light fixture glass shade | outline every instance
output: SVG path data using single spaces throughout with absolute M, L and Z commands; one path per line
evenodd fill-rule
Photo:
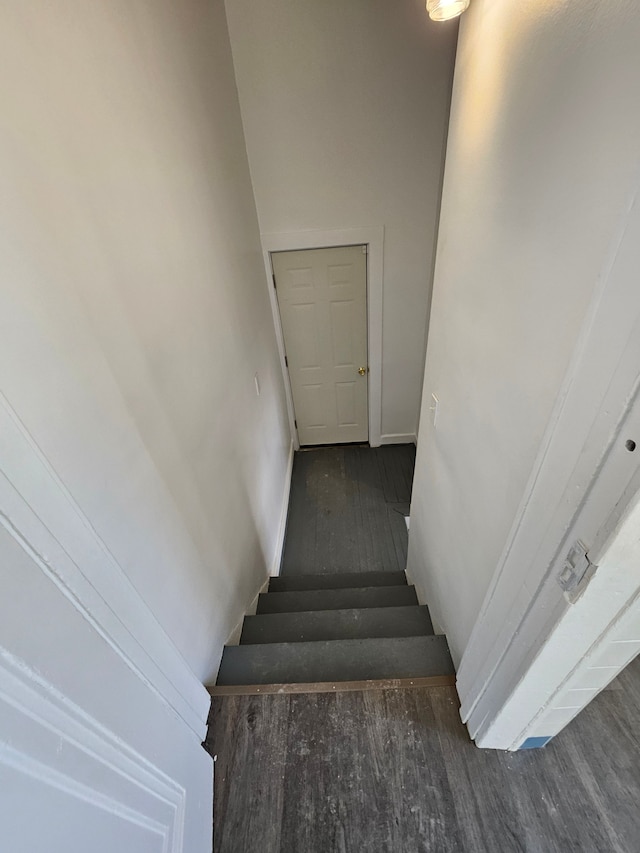
M 427 0 L 426 4 L 426 8 L 431 19 L 435 21 L 446 21 L 461 15 L 469 6 L 470 0 Z

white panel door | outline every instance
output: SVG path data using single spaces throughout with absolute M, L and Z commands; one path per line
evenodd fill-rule
M 366 249 L 362 246 L 343 247 L 272 253 L 272 260 L 294 406 L 300 444 L 307 445 L 368 441 L 368 383 L 367 356 Z
M 0 850 L 15 853 L 200 853 L 211 850 L 212 762 L 201 746 L 209 702 L 206 692 L 182 659 L 183 672 L 178 671 L 179 656 L 126 579 L 113 572 L 103 543 L 34 444 L 0 392 Z M 126 596 L 129 607 L 116 609 L 118 598 Z
M 51 282 L 35 273 L 0 286 L 0 852 L 15 853 L 211 853 L 213 762 L 201 747 L 210 703 L 208 693 L 131 578 L 131 564 L 142 557 L 130 528 L 119 524 L 127 488 L 114 473 L 127 459 L 141 479 L 146 457 L 123 406 L 100 370 L 102 354 L 83 345 L 86 333 L 59 289 L 45 295 Z M 154 555 L 168 544 L 169 514 L 159 519 Z M 93 487 L 83 493 L 74 477 L 74 460 Z M 119 537 L 127 541 L 126 552 L 113 547 Z M 1 257 L 11 258 L 4 240 Z M 102 418 L 104 430 L 93 427 Z M 145 519 L 146 506 L 137 518 Z

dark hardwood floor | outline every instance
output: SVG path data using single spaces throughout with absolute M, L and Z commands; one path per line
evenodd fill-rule
M 282 566 L 282 575 L 344 572 L 405 570 L 408 538 L 404 516 L 408 516 L 415 459 L 415 446 L 408 444 L 376 448 L 354 445 L 308 449 L 295 454 L 287 529 Z
M 214 697 L 206 746 L 217 757 L 214 802 L 214 853 L 445 853 L 452 850 L 467 853 L 635 853 L 640 850 L 640 658 L 582 712 L 574 722 L 544 749 L 509 753 L 476 749 L 460 721 L 456 689 L 447 687 L 308 694 Z M 403 515 L 408 511 L 414 463 L 413 446 L 372 448 L 349 446 L 306 451 L 296 454 L 283 568 L 284 575 L 405 569 L 407 537 Z
M 566 730 L 543 749 L 510 753 L 480 750 L 471 743 L 459 717 L 455 688 L 373 691 L 356 693 L 219 697 L 213 701 L 208 748 L 218 756 L 215 775 L 214 850 L 218 853 L 417 853 L 424 851 L 472 851 L 476 853 L 566 853 L 570 851 L 632 853 L 640 849 L 640 659 L 635 661 L 609 688 L 599 695 Z

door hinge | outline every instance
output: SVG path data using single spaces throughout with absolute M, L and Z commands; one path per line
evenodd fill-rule
M 294 419 L 294 425 L 296 429 L 298 428 L 297 421 L 298 420 Z
M 274 289 L 277 289 L 276 280 L 275 274 L 272 274 L 272 278 Z
M 557 579 L 560 586 L 563 590 L 566 598 L 570 603 L 574 603 L 582 593 L 597 569 L 596 565 L 591 562 L 588 555 L 586 546 L 578 539 L 571 548 L 566 556 Z
M 284 357 L 286 367 L 288 367 L 288 359 L 286 355 Z

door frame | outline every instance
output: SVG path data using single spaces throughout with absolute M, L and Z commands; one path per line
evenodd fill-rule
M 378 226 L 343 229 L 310 230 L 261 234 L 264 264 L 277 344 L 284 383 L 288 416 L 292 441 L 296 450 L 300 448 L 289 375 L 285 360 L 285 344 L 276 292 L 271 257 L 272 252 L 295 251 L 361 245 L 367 245 L 367 275 L 366 286 L 367 308 L 368 384 L 368 430 L 370 447 L 381 446 L 382 358 L 383 279 L 384 227 Z
M 518 750 L 544 704 L 548 704 L 579 662 L 564 641 L 565 661 L 555 649 L 553 677 L 548 666 L 541 679 L 536 678 L 536 666 L 554 633 L 562 629 L 581 605 L 579 599 L 569 604 L 557 580 L 571 546 L 577 538 L 592 546 L 588 555 L 596 567 L 606 549 L 606 540 L 629 508 L 640 485 L 640 454 L 629 455 L 623 439 L 639 434 L 640 418 L 633 405 L 640 397 L 640 290 L 636 283 L 640 226 L 640 177 L 633 186 L 613 234 L 610 249 L 599 274 L 585 318 L 518 511 L 457 672 L 457 687 L 461 702 L 460 716 L 479 747 Z M 592 620 L 582 625 L 582 638 L 594 647 L 602 641 L 601 628 Z M 616 598 L 607 605 L 617 604 L 620 618 L 627 602 Z M 619 616 L 609 613 L 610 625 Z M 605 585 L 601 595 L 611 592 Z

